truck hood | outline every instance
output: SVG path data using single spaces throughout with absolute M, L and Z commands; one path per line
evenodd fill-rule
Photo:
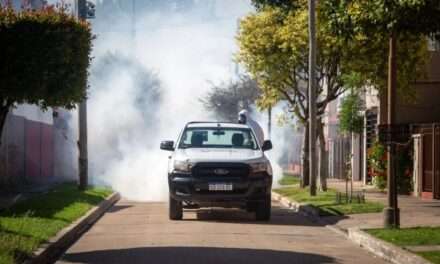
M 240 149 L 236 149 L 202 148 L 191 148 L 189 149 L 180 149 L 176 150 L 174 158 L 177 160 L 184 160 L 188 159 L 192 162 L 205 162 L 203 161 L 212 162 L 251 162 L 261 160 L 266 160 L 265 156 L 261 150 Z

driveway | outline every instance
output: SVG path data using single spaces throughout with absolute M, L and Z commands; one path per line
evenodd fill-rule
M 281 207 L 276 203 L 273 204 L 272 220 L 268 222 L 255 222 L 253 214 L 231 209 L 219 209 L 184 212 L 184 221 L 168 221 L 167 203 L 143 203 L 121 200 L 108 212 L 64 254 L 58 263 L 125 263 L 192 264 L 249 263 L 253 264 L 268 263 L 278 264 L 307 263 L 372 263 L 379 264 L 384 262 L 363 250 L 341 236 L 324 227 L 316 225 L 302 216 Z

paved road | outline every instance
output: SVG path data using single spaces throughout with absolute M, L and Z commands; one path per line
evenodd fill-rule
M 249 263 L 254 264 L 271 263 L 275 264 L 310 263 L 372 263 L 379 264 L 383 262 L 339 235 L 324 227 L 315 225 L 299 215 L 274 204 L 272 219 L 269 223 L 253 222 L 253 215 L 239 210 L 225 210 L 221 209 L 186 212 L 182 221 L 169 221 L 167 214 L 167 203 L 139 203 L 121 200 L 107 213 L 80 239 L 68 250 L 58 263 L 123 263 L 192 264 Z

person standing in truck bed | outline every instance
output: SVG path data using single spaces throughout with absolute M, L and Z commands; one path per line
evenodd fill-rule
M 243 110 L 239 112 L 238 117 L 238 123 L 243 124 L 247 124 L 254 132 L 256 137 L 257 137 L 258 143 L 261 147 L 264 141 L 264 134 L 263 130 L 259 124 L 254 120 L 250 117 L 249 113 L 247 110 Z

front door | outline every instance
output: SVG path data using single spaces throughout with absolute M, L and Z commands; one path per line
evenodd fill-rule
M 435 131 L 435 150 L 432 155 L 433 163 L 433 168 L 435 168 L 435 176 L 433 180 L 434 192 L 434 198 L 436 199 L 440 199 L 440 127 L 436 127 L 434 131 Z
M 423 166 L 422 183 L 422 192 L 427 192 L 432 193 L 433 189 L 433 178 L 432 169 L 433 165 L 432 158 L 432 134 L 425 134 L 424 133 L 422 143 L 423 141 L 423 163 L 422 168 Z

